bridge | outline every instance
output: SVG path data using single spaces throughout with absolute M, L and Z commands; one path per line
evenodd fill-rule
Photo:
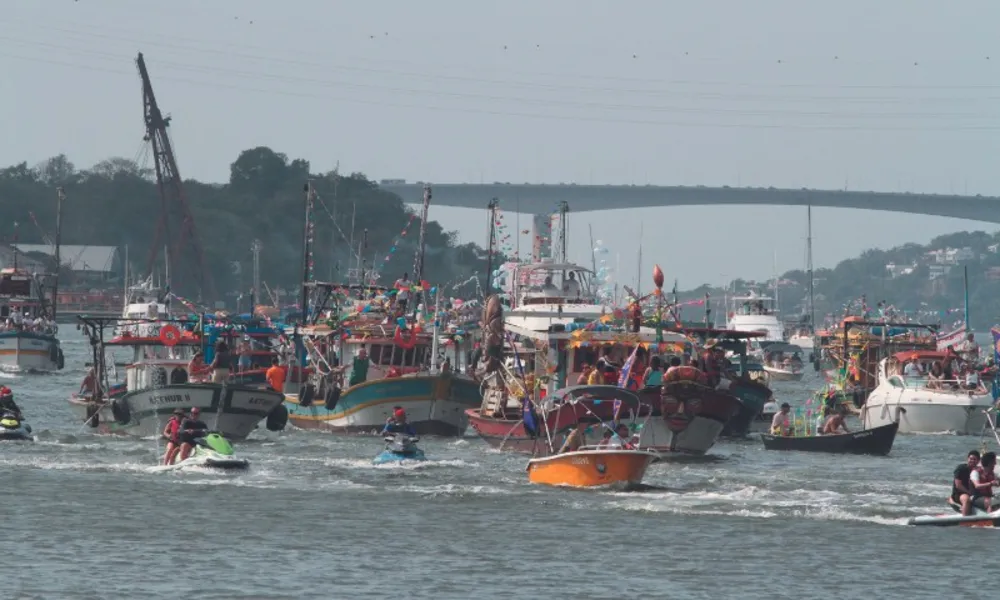
M 828 207 L 879 210 L 959 218 L 1000 224 L 1000 197 L 829 190 L 686 186 L 539 184 L 494 184 L 432 183 L 432 205 L 485 209 L 491 198 L 498 198 L 502 209 L 509 212 L 534 213 L 539 214 L 553 212 L 559 201 L 568 201 L 570 212 L 577 212 L 645 207 L 706 205 L 771 205 Z M 423 184 L 384 180 L 378 187 L 399 195 L 404 202 L 417 204 L 422 201 Z

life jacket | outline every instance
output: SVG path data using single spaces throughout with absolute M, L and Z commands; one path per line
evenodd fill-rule
M 168 422 L 167 426 L 168 438 L 170 442 L 175 442 L 175 443 L 179 441 L 179 436 L 181 421 L 180 417 L 174 416 Z
M 980 479 L 979 483 L 991 483 L 997 479 L 992 469 L 988 471 L 981 466 L 980 466 L 975 469 L 978 471 Z M 991 485 L 984 490 L 978 488 L 974 491 L 977 496 L 993 497 L 993 489 Z

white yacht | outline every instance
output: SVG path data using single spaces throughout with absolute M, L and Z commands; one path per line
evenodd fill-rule
M 898 419 L 900 433 L 955 433 L 961 435 L 972 435 L 981 433 L 986 422 L 986 411 L 993 405 L 991 392 L 980 383 L 970 390 L 962 381 L 930 382 L 926 376 L 933 363 L 945 359 L 942 352 L 921 351 L 898 353 L 879 362 L 877 385 L 862 408 L 860 417 L 866 429 L 888 424 Z M 904 366 L 912 361 L 915 354 L 923 375 L 904 375 Z
M 814 348 L 814 333 L 811 327 L 803 325 L 796 328 L 794 332 L 789 336 L 788 343 L 797 346 L 803 350 L 811 352 Z
M 507 325 L 532 331 L 548 331 L 552 325 L 567 325 L 581 318 L 598 319 L 605 310 L 597 299 L 592 287 L 592 271 L 571 263 L 559 263 L 543 260 L 537 263 L 513 266 L 512 270 L 501 273 L 500 288 L 505 291 L 510 304 L 506 317 Z
M 747 294 L 733 297 L 731 309 L 728 314 L 727 329 L 748 332 L 761 332 L 766 335 L 758 341 L 765 343 L 770 342 L 784 342 L 784 331 L 783 326 L 778 317 L 774 299 L 765 295 L 760 294 L 753 288 Z

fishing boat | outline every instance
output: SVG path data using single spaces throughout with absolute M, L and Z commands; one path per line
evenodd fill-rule
M 869 429 L 849 433 L 802 436 L 777 436 L 766 433 L 762 434 L 764 448 L 768 450 L 786 450 L 840 454 L 883 455 L 888 455 L 891 450 L 899 425 L 897 421 L 889 424 Z
M 7 370 L 35 372 L 50 372 L 64 368 L 64 356 L 57 335 L 58 329 L 51 312 L 51 306 L 45 299 L 41 280 L 24 269 L 15 267 L 0 269 L 0 318 L 3 322 L 0 326 L 0 368 Z
M 480 403 L 479 383 L 460 368 L 472 346 L 470 324 L 445 321 L 448 312 L 440 310 L 436 319 L 415 318 L 411 316 L 393 318 L 389 297 L 383 294 L 359 299 L 349 297 L 345 288 L 332 283 L 312 282 L 309 287 L 337 300 L 333 313 L 339 317 L 326 323 L 317 323 L 288 327 L 285 332 L 291 354 L 286 363 L 308 366 L 302 377 L 290 376 L 285 382 L 284 395 L 290 421 L 295 427 L 345 433 L 378 433 L 397 406 L 405 409 L 411 425 L 419 435 L 462 436 L 468 428 L 467 409 Z M 314 314 L 326 312 L 326 300 Z M 293 366 L 289 370 L 290 375 L 301 369 Z
M 649 466 L 658 456 L 657 451 L 637 449 L 610 449 L 590 446 L 586 446 L 578 450 L 529 459 L 526 469 L 530 483 L 581 488 L 606 487 L 616 489 L 630 489 L 640 485 Z
M 878 373 L 878 383 L 861 409 L 861 418 L 866 428 L 874 428 L 896 420 L 898 411 L 902 411 L 899 430 L 904 433 L 955 433 L 961 435 L 972 435 L 982 432 L 987 422 L 986 410 L 992 407 L 994 402 L 991 392 L 980 382 L 973 387 L 967 387 L 962 380 L 932 381 L 923 375 L 915 376 L 904 375 L 904 366 L 911 361 L 919 363 L 923 373 L 928 373 L 932 364 L 945 360 L 946 353 L 934 351 L 901 352 L 880 361 Z
M 80 324 L 92 342 L 94 367 L 81 391 L 70 398 L 69 403 L 83 424 L 100 433 L 119 433 L 144 437 L 158 436 L 175 409 L 198 408 L 211 429 L 232 440 L 243 440 L 266 419 L 268 429 L 277 430 L 283 427 L 280 411 L 283 398 L 281 394 L 266 387 L 236 384 L 226 380 L 217 382 L 207 381 L 206 373 L 190 365 L 195 352 L 202 345 L 202 338 L 192 333 L 196 323 L 174 320 L 168 321 L 130 322 L 124 331 L 119 323 L 123 320 L 79 316 Z M 123 350 L 128 356 L 123 381 L 118 382 L 118 366 L 114 354 Z M 107 341 L 103 340 L 105 330 L 113 328 L 119 334 Z
M 763 368 L 768 373 L 770 381 L 800 381 L 804 374 L 804 364 L 801 356 L 802 348 L 791 344 L 778 342 L 768 345 L 764 351 L 763 360 Z

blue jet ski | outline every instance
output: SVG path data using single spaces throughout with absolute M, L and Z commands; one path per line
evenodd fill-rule
M 418 438 L 402 434 L 395 434 L 384 438 L 387 443 L 385 449 L 374 459 L 373 463 L 377 465 L 395 462 L 414 461 L 424 461 L 426 458 L 423 451 L 416 446 Z
M 0 441 L 34 441 L 30 425 L 26 424 L 20 416 L 12 412 L 4 412 L 0 418 Z

